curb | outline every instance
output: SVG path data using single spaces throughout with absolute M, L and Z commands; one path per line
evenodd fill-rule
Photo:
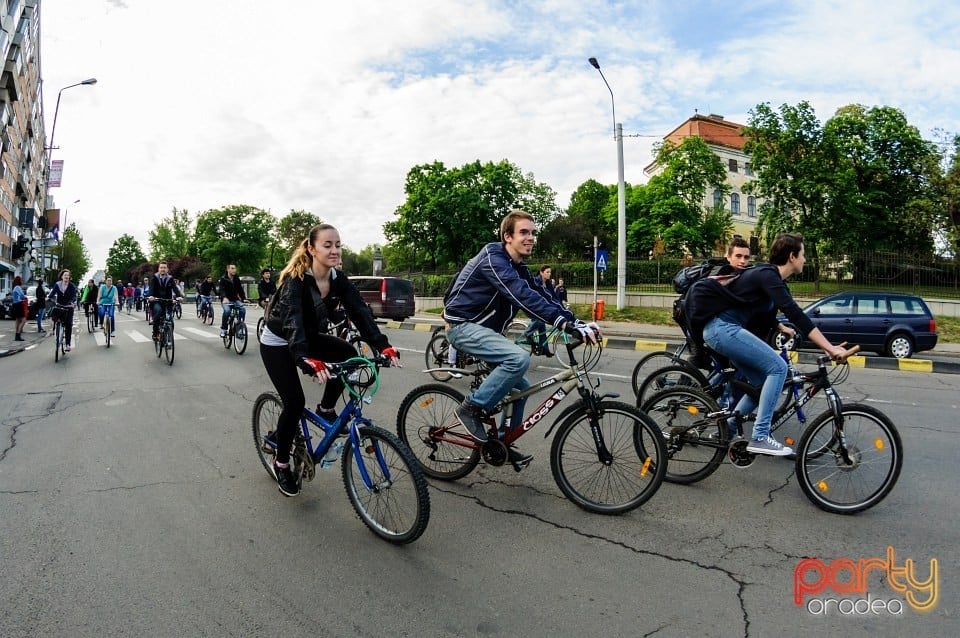
M 922 359 L 896 359 L 884 357 L 871 357 L 856 355 L 847 359 L 851 367 L 890 370 L 898 370 L 902 372 L 949 374 L 960 374 L 960 363 L 945 362 Z M 603 338 L 604 348 L 639 351 L 675 350 L 683 342 L 660 339 L 656 337 L 645 339 L 639 339 L 624 335 L 617 335 L 615 330 Z M 438 319 L 435 323 L 420 321 L 386 321 L 386 328 L 426 332 L 431 332 L 444 324 Z M 798 351 L 790 353 L 795 363 L 816 364 L 818 354 L 811 352 Z

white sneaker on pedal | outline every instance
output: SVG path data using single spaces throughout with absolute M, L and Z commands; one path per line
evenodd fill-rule
M 747 451 L 756 454 L 760 454 L 774 456 L 787 456 L 793 454 L 792 447 L 782 445 L 772 437 L 768 436 L 760 439 L 751 439 L 747 446 Z

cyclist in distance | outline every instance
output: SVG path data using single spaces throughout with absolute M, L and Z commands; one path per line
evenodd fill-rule
M 245 295 L 239 278 L 236 274 L 236 267 L 233 263 L 227 266 L 226 272 L 220 279 L 218 283 L 219 296 L 222 306 L 222 313 L 220 334 L 221 338 L 225 336 L 228 325 L 229 315 L 231 307 L 236 307 L 238 318 L 241 322 L 245 320 L 245 309 L 243 304 L 247 299 Z
M 357 355 L 352 344 L 327 333 L 331 312 L 341 303 L 365 341 L 378 352 L 390 357 L 392 366 L 400 367 L 399 354 L 377 327 L 372 314 L 359 292 L 344 274 L 336 268 L 340 258 L 341 243 L 338 231 L 331 225 L 321 224 L 312 228 L 308 236 L 298 246 L 279 276 L 279 284 L 260 342 L 260 354 L 266 370 L 281 399 L 283 407 L 277 423 L 274 471 L 280 492 L 287 496 L 296 496 L 299 488 L 289 465 L 289 454 L 305 404 L 305 396 L 297 375 L 297 369 L 326 385 L 317 413 L 329 422 L 336 418 L 336 403 L 344 388 L 341 380 L 332 377 L 322 364 L 315 367 L 308 358 L 340 363 Z
M 729 358 L 750 383 L 762 387 L 758 404 L 748 395 L 744 395 L 734 409 L 744 415 L 757 412 L 752 434 L 746 449 L 751 453 L 778 456 L 790 456 L 794 451 L 770 436 L 771 419 L 788 372 L 787 364 L 763 338 L 775 327 L 792 336 L 793 330 L 777 323 L 776 312 L 778 307 L 804 335 L 832 357 L 843 356 L 844 348 L 832 345 L 794 301 L 785 280 L 803 271 L 805 256 L 802 234 L 785 233 L 776 237 L 770 249 L 769 263 L 742 270 L 737 277 L 725 285 L 713 278 L 705 278 L 696 282 L 687 293 L 686 312 L 693 340 L 701 340 L 714 351 Z
M 216 295 L 216 287 L 212 279 L 212 275 L 207 275 L 203 281 L 199 283 L 197 287 L 198 293 L 200 295 L 202 304 L 206 303 L 207 304 L 211 303 L 212 297 Z
M 463 267 L 444 299 L 444 318 L 449 325 L 448 340 L 457 350 L 474 356 L 495 366 L 476 391 L 469 394 L 457 409 L 457 417 L 472 437 L 480 442 L 488 441 L 483 420 L 512 389 L 524 390 L 530 386 L 524 375 L 530 364 L 530 355 L 501 333 L 521 308 L 532 319 L 537 319 L 562 329 L 579 332 L 588 342 L 595 343 L 600 339 L 599 325 L 582 323 L 554 297 L 547 294 L 534 280 L 524 260 L 530 256 L 535 245 L 537 233 L 533 216 L 522 210 L 513 210 L 503 218 L 500 228 L 501 241 L 489 243 Z M 528 464 L 532 458 L 511 447 L 508 451 L 508 459 L 516 468 Z M 524 401 L 517 401 L 510 426 L 515 427 L 522 422 Z
M 118 289 L 113 283 L 112 276 L 107 276 L 103 284 L 99 285 L 96 303 L 100 324 L 103 324 L 105 315 L 109 317 L 111 321 L 111 337 L 115 336 L 115 306 L 118 302 Z
M 152 316 L 152 332 L 153 340 L 157 341 L 159 337 L 159 331 L 165 311 L 163 300 L 182 300 L 179 288 L 175 285 L 174 280 L 168 273 L 168 265 L 164 260 L 158 263 L 158 271 L 150 281 L 148 296 L 148 300 L 151 304 Z
M 261 279 L 258 285 L 258 304 L 264 309 L 270 298 L 276 293 L 276 284 L 271 280 L 272 274 L 270 269 L 263 269 L 261 272 Z
M 84 311 L 84 317 L 89 316 L 90 312 L 94 311 L 94 328 L 99 327 L 99 316 L 95 305 L 98 293 L 98 288 L 93 279 L 91 278 L 81 292 L 79 299 Z
M 59 279 L 51 288 L 48 298 L 53 300 L 56 305 L 52 311 L 58 314 L 64 328 L 64 336 L 65 342 L 64 351 L 69 352 L 72 348 L 71 344 L 73 329 L 74 305 L 78 297 L 76 286 L 70 281 L 71 275 L 70 270 L 66 269 L 60 272 Z

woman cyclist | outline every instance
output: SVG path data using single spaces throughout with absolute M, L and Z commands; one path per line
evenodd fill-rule
M 77 290 L 75 285 L 70 281 L 71 273 L 66 269 L 60 272 L 59 281 L 52 286 L 48 299 L 53 299 L 56 305 L 54 308 L 52 317 L 54 320 L 59 319 L 63 325 L 65 344 L 64 351 L 69 352 L 72 348 L 71 344 L 73 329 L 74 305 L 77 299 Z
M 399 367 L 399 355 L 379 330 L 370 311 L 357 290 L 344 274 L 336 268 L 340 261 L 341 240 L 338 232 L 332 225 L 322 224 L 312 228 L 308 237 L 301 242 L 280 275 L 277 290 L 266 310 L 266 323 L 260 342 L 260 352 L 265 368 L 283 403 L 277 426 L 274 470 L 280 491 L 286 496 L 295 496 L 299 490 L 298 482 L 289 467 L 289 454 L 306 398 L 297 376 L 297 369 L 321 382 L 328 383 L 317 411 L 324 419 L 332 420 L 336 415 L 336 403 L 343 390 L 342 381 L 332 377 L 322 364 L 315 366 L 309 359 L 340 362 L 356 356 L 356 350 L 347 342 L 327 333 L 331 313 L 341 303 L 365 341 L 378 352 L 390 357 L 391 365 Z
M 110 318 L 111 322 L 111 337 L 115 337 L 115 310 L 118 300 L 118 289 L 113 284 L 112 276 L 107 276 L 104 283 L 100 285 L 96 301 L 100 325 L 103 325 L 105 316 Z

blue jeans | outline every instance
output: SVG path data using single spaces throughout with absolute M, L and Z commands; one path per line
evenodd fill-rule
M 493 369 L 477 390 L 466 397 L 469 402 L 490 411 L 504 398 L 511 389 L 523 390 L 531 386 L 524 375 L 530 364 L 530 355 L 503 335 L 481 325 L 468 322 L 452 326 L 447 332 L 448 342 L 459 351 L 476 357 L 491 365 Z M 514 402 L 511 427 L 518 425 L 523 419 L 525 399 Z
M 110 317 L 113 325 L 113 329 L 115 330 L 115 323 L 113 323 L 115 320 L 115 306 L 112 304 L 100 304 L 98 308 L 98 313 L 101 325 L 102 325 L 105 314 Z
M 38 302 L 37 307 L 37 313 L 36 317 L 37 323 L 37 327 L 38 331 L 42 330 L 42 321 L 44 317 L 45 313 L 45 308 L 44 304 L 39 304 Z
M 245 308 L 242 302 L 238 301 L 233 302 L 227 301 L 222 302 L 222 308 L 221 329 L 226 330 L 228 323 L 229 315 L 231 307 L 237 308 L 238 318 L 241 322 L 245 320 Z
M 703 331 L 704 341 L 711 349 L 729 358 L 750 384 L 762 386 L 758 405 L 749 395 L 744 395 L 734 409 L 747 416 L 756 408 L 757 414 L 753 429 L 752 438 L 757 439 L 769 436 L 772 418 L 779 396 L 783 389 L 788 370 L 786 362 L 766 343 L 737 323 L 725 319 L 723 314 L 709 321 Z

